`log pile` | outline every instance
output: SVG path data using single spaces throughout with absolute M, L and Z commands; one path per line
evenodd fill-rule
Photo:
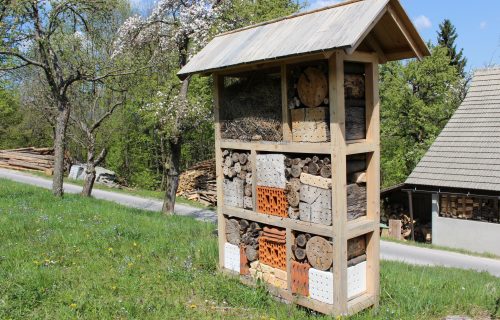
M 230 243 L 244 248 L 247 260 L 251 263 L 259 258 L 259 238 L 262 233 L 262 227 L 259 223 L 255 222 L 250 222 L 244 219 L 227 218 L 225 219 L 226 229 L 226 240 Z
M 216 187 L 216 180 L 215 159 L 211 159 L 196 164 L 185 171 L 180 175 L 179 184 L 177 195 L 179 196 L 183 196 L 191 200 L 194 200 L 206 205 L 211 205 L 215 206 L 217 204 Z
M 294 260 L 301 263 L 307 263 L 316 269 L 324 271 L 330 270 L 333 262 L 333 246 L 331 242 L 323 237 L 319 236 L 313 236 L 307 233 L 297 233 L 295 235 L 295 241 L 292 246 L 292 250 L 294 254 Z M 348 240 L 347 254 L 348 266 L 352 266 L 364 261 L 366 261 L 366 239 L 364 235 Z
M 27 147 L 23 148 L 6 150 L 0 150 L 0 167 L 24 171 L 39 171 L 52 176 L 54 164 L 54 148 L 41 148 Z
M 391 230 L 389 228 L 389 236 L 393 238 L 398 239 L 411 240 L 411 220 L 409 210 L 404 206 L 398 203 L 393 203 L 384 207 L 381 218 L 381 223 L 388 223 L 390 228 L 393 220 L 400 221 L 401 227 L 397 229 L 400 230 L 401 235 L 391 234 Z M 419 219 L 414 219 L 413 224 L 415 239 L 417 241 L 424 242 L 428 242 L 431 240 L 432 230 L 432 223 L 423 223 Z M 394 229 L 392 233 L 396 233 Z
M 224 182 L 223 184 L 224 204 L 228 206 L 249 209 L 253 209 L 253 205 L 252 166 L 250 159 L 250 153 L 245 151 L 224 150 L 222 154 L 223 158 L 223 168 Z

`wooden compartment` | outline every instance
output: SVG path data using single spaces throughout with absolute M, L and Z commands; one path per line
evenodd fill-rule
M 224 178 L 223 183 L 224 205 L 233 207 L 249 209 L 253 209 L 253 191 L 252 164 L 250 159 L 250 152 L 242 150 L 223 149 L 222 154 L 222 171 Z

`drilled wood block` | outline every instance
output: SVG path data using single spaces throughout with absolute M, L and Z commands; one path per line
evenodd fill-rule
M 296 261 L 292 261 L 291 278 L 291 287 L 292 293 L 301 294 L 299 295 L 308 296 L 309 294 L 309 273 L 310 265 L 306 263 L 301 263 Z
M 329 141 L 329 135 L 330 137 L 328 122 L 328 107 L 317 107 L 315 108 L 304 108 L 291 110 L 292 120 L 292 140 L 296 142 L 324 142 Z
M 334 281 L 332 272 L 318 270 L 310 267 L 309 272 L 309 292 L 310 298 L 329 304 L 333 304 L 333 283 Z
M 264 264 L 277 268 L 284 270 L 286 270 L 286 243 L 279 243 L 272 239 L 260 236 L 259 241 L 259 261 Z
M 253 209 L 253 198 L 251 197 L 244 197 L 244 208 L 247 209 Z
M 332 225 L 332 199 L 331 190 L 316 187 L 304 184 L 301 184 L 299 211 L 301 220 L 326 225 Z
M 257 186 L 257 212 L 262 213 L 284 217 L 288 217 L 288 203 L 285 190 L 280 189 L 276 188 Z
M 281 154 L 258 154 L 256 157 L 256 174 L 257 186 L 261 186 L 285 189 L 287 181 L 285 174 L 285 155 Z
M 232 179 L 234 180 L 225 179 L 223 184 L 224 202 L 225 205 L 234 207 L 243 208 L 244 204 L 244 180 L 237 178 Z
M 366 274 L 367 266 L 366 260 L 354 266 L 349 267 L 347 271 L 348 299 L 350 299 L 363 293 L 367 291 L 367 278 Z

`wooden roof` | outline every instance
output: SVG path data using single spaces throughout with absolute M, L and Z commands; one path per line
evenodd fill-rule
M 230 67 L 259 63 L 295 56 L 341 49 L 345 50 L 348 55 L 358 49 L 363 51 L 378 52 L 383 62 L 415 57 L 420 58 L 430 54 L 426 45 L 419 35 L 412 23 L 397 0 L 352 0 L 316 10 L 302 13 L 225 33 L 217 36 L 182 68 L 178 74 L 181 78 L 193 73 L 206 73 Z
M 479 190 L 500 191 L 500 68 L 490 68 L 476 71 L 466 98 L 422 159 L 407 179 L 406 184 Z

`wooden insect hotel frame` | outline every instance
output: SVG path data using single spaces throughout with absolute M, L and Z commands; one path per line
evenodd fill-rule
M 337 315 L 352 314 L 379 303 L 379 202 L 380 176 L 378 64 L 397 59 L 420 58 L 430 53 L 397 0 L 351 1 L 218 35 L 178 73 L 181 78 L 197 73 L 213 76 L 214 87 L 215 139 L 217 174 L 219 257 L 221 270 L 238 275 L 244 282 L 265 284 L 271 293 L 289 301 L 326 314 Z

